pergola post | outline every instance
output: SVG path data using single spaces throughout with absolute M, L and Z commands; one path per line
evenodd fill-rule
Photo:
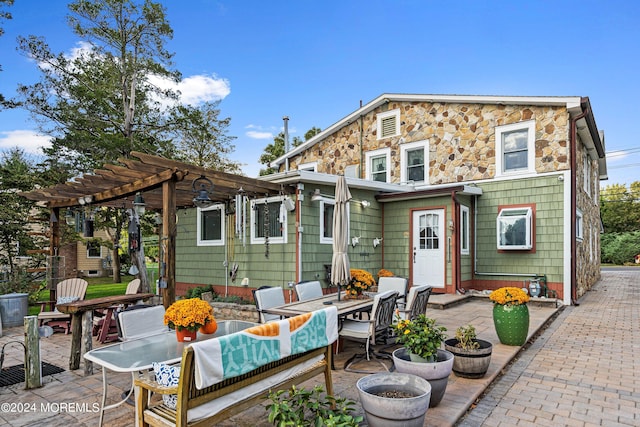
M 176 182 L 174 177 L 173 179 L 163 182 L 162 187 L 162 200 L 163 206 L 162 210 L 163 214 L 161 243 L 162 251 L 162 261 L 164 268 L 164 277 L 159 278 L 162 282 L 163 278 L 166 282 L 166 287 L 162 288 L 163 305 L 167 308 L 175 301 L 176 294 L 175 267 L 175 261 L 176 223 L 176 198 L 175 194 Z

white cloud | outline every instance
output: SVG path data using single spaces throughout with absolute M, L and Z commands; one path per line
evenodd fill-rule
M 41 135 L 31 130 L 14 130 L 12 131 L 6 131 L 0 132 L 0 150 L 4 151 L 16 147 L 20 148 L 26 152 L 24 153 L 42 155 L 40 148 L 50 146 L 50 136 Z
M 247 131 L 246 134 L 249 137 L 255 139 L 273 139 L 273 134 L 270 132 L 251 131 Z
M 230 84 L 228 80 L 214 75 L 209 76 L 205 75 L 195 75 L 186 78 L 176 84 L 176 83 L 167 79 L 156 76 L 150 76 L 149 81 L 153 84 L 163 89 L 170 89 L 180 93 L 180 102 L 186 104 L 197 105 L 205 102 L 223 100 L 230 92 Z M 163 101 L 160 103 L 168 105 L 168 102 Z

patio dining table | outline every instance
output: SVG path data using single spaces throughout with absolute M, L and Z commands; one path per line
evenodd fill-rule
M 295 302 L 263 309 L 264 312 L 277 315 L 284 317 L 292 317 L 298 315 L 325 308 L 330 305 L 336 306 L 338 310 L 338 317 L 342 318 L 354 313 L 370 311 L 373 305 L 373 297 L 366 295 L 361 299 L 345 299 L 343 292 L 339 301 L 337 293 L 326 294 L 322 297 L 308 300 Z

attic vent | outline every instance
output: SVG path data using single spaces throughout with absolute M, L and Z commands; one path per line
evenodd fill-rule
M 396 127 L 395 118 L 393 117 L 388 117 L 381 120 L 382 135 L 380 136 L 384 137 L 388 137 L 392 136 L 396 134 Z
M 377 114 L 377 129 L 378 139 L 382 139 L 399 135 L 400 121 L 400 109 L 397 109 L 386 112 Z

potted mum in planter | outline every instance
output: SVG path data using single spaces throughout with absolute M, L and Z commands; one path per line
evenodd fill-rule
M 475 327 L 470 324 L 466 326 L 460 326 L 456 331 L 455 338 L 445 339 L 445 349 L 454 354 L 453 372 L 458 376 L 466 378 L 482 378 L 486 373 L 490 364 L 492 349 L 492 344 L 488 341 L 477 339 Z
M 345 288 L 345 299 L 355 299 L 360 298 L 363 292 L 368 290 L 377 284 L 376 283 L 372 274 L 364 270 L 360 269 L 350 269 L 351 280 L 347 284 Z
M 446 328 L 442 326 L 437 326 L 435 320 L 421 314 L 413 320 L 400 319 L 392 325 L 396 336 L 396 343 L 404 346 L 393 352 L 394 364 L 397 372 L 406 373 L 417 375 L 427 380 L 432 386 L 430 407 L 434 407 L 439 404 L 445 392 L 449 376 L 452 370 L 454 358 L 452 353 L 439 347 L 446 338 Z
M 209 323 L 215 322 L 211 305 L 207 302 L 198 298 L 191 298 L 176 301 L 166 310 L 163 323 L 176 330 L 176 336 L 179 342 L 188 341 L 193 341 L 196 339 L 198 330 Z
M 529 322 L 529 313 L 527 305 L 526 305 L 530 298 L 526 291 L 520 288 L 514 287 L 502 287 L 492 292 L 489 296 L 490 300 L 494 303 L 493 312 L 493 318 L 496 331 L 501 343 L 506 345 L 521 346 L 526 342 L 528 334 Z

